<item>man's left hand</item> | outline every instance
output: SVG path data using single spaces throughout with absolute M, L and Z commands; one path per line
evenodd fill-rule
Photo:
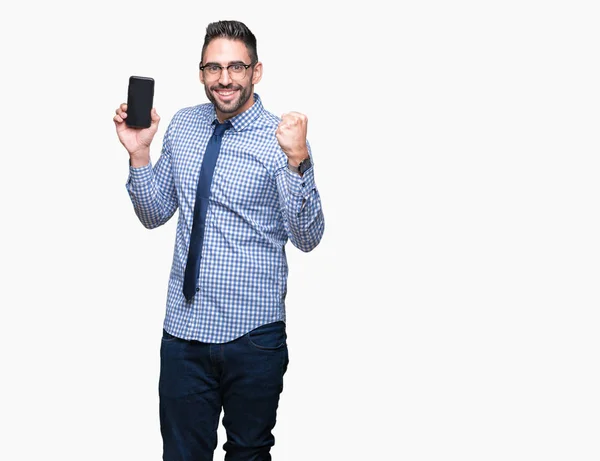
M 306 142 L 307 138 L 307 119 L 306 115 L 296 112 L 290 112 L 282 115 L 282 119 L 276 131 L 276 138 L 283 152 L 287 155 L 289 164 L 293 166 L 298 166 L 300 162 L 309 156 Z

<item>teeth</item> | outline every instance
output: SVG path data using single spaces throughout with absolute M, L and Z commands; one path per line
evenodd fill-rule
M 225 96 L 233 94 L 235 92 L 231 91 L 224 92 L 222 91 L 218 91 L 219 94 Z

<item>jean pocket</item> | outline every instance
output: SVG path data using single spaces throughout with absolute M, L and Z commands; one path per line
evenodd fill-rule
M 176 341 L 181 339 L 176 337 L 172 335 L 165 330 L 163 329 L 162 341 L 167 342 Z
M 277 350 L 283 348 L 286 344 L 287 335 L 286 337 L 285 323 L 280 321 L 263 325 L 247 333 L 248 342 L 257 349 L 266 350 Z

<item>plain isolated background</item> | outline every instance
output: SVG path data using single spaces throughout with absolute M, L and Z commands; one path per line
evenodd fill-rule
M 308 255 L 289 247 L 288 331 L 291 360 L 276 426 L 274 460 L 527 460 L 600 460 L 600 384 L 599 355 L 600 197 L 598 134 L 600 108 L 599 15 L 594 2 L 574 1 L 270 2 L 77 2 L 61 1 L 4 4 L 0 17 L 2 45 L 1 105 L 2 311 L 0 419 L 3 427 L 0 454 L 2 460 L 161 460 L 157 391 L 160 337 L 176 221 L 149 232 L 137 221 L 126 192 L 127 156 L 115 134 L 111 116 L 124 99 L 129 75 L 152 76 L 156 81 L 155 105 L 163 119 L 151 152 L 156 162 L 166 124 L 178 108 L 206 102 L 197 69 L 206 24 L 219 19 L 242 19 L 256 34 L 265 77 L 256 88 L 268 109 L 278 115 L 291 110 L 306 112 L 327 229 L 320 246 Z M 222 459 L 222 429 L 215 459 Z

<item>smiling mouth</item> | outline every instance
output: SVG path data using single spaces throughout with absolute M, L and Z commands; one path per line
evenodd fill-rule
M 231 100 L 233 97 L 238 91 L 237 89 L 216 89 L 212 91 L 222 100 Z

